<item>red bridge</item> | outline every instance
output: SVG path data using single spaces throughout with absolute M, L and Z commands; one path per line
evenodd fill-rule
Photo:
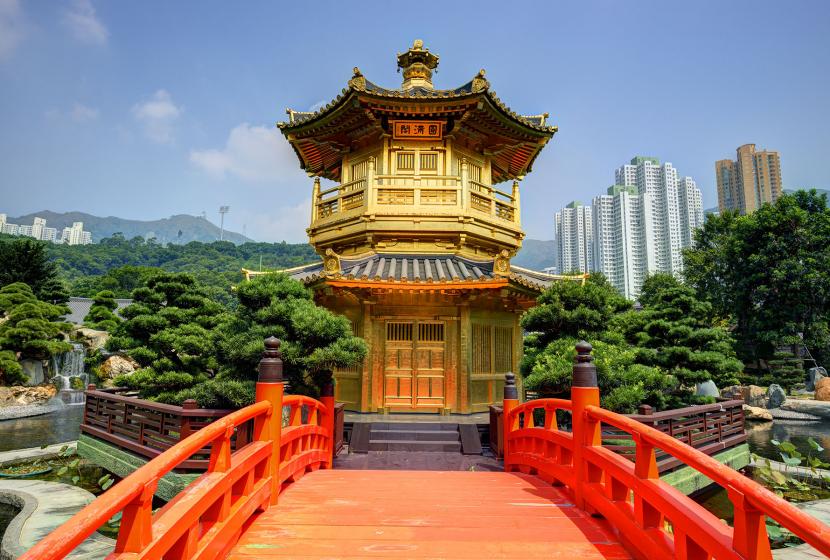
M 94 501 L 23 556 L 24 560 L 48 560 L 63 558 L 115 514 L 122 512 L 121 528 L 111 560 L 161 560 L 282 558 L 509 558 L 772 559 L 765 520 L 772 519 L 830 557 L 830 528 L 737 472 L 664 433 L 600 407 L 595 371 L 587 342 L 578 345 L 571 400 L 541 399 L 519 404 L 512 374 L 508 374 L 504 402 L 504 473 L 333 470 L 334 401 L 330 385 L 319 400 L 284 394 L 277 340 L 269 338 L 260 368 L 256 403 L 209 424 L 143 466 Z M 726 489 L 735 509 L 734 529 L 658 478 L 656 448 L 695 469 Z M 160 478 L 206 447 L 211 448 L 208 471 L 157 512 L 152 511 L 152 498 Z M 637 446 L 634 463 L 601 445 L 602 425 L 629 433 Z M 253 421 L 251 442 L 232 452 L 234 432 Z M 570 416 L 571 432 L 559 428 L 556 417 Z

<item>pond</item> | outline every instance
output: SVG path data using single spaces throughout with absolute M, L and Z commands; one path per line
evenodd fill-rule
M 794 445 L 798 451 L 805 456 L 812 454 L 819 457 L 822 461 L 830 463 L 830 422 L 816 422 L 810 423 L 791 421 L 777 421 L 754 424 L 747 424 L 748 441 L 751 452 L 763 457 L 778 461 L 782 461 L 779 450 L 769 442 L 774 439 L 780 441 L 788 441 Z M 816 454 L 810 447 L 808 441 L 811 437 L 825 449 L 820 453 Z
M 83 406 L 67 406 L 54 412 L 37 416 L 0 421 L 0 452 L 18 449 L 35 447 L 77 440 L 80 433 L 80 426 L 83 416 Z

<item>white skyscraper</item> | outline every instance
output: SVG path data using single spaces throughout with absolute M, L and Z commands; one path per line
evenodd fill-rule
M 83 231 L 83 222 L 73 222 L 73 226 L 64 228 L 61 237 L 61 242 L 71 245 L 79 245 L 91 243 L 91 233 Z
M 39 217 L 34 217 L 31 233 L 31 236 L 38 240 L 42 239 L 43 231 L 46 224 L 46 220 Z
M 578 202 L 574 201 L 555 214 L 554 222 L 555 226 L 555 249 L 554 262 L 558 272 L 564 274 L 575 272 L 585 273 L 592 271 L 593 239 L 592 214 L 590 206 L 585 206 Z
M 661 164 L 656 158 L 636 157 L 630 163 L 617 169 L 615 173 L 616 185 L 608 188 L 608 194 L 595 197 L 592 202 L 593 230 L 593 270 L 602 272 L 619 291 L 629 298 L 637 297 L 644 280 L 650 273 L 665 272 L 678 275 L 683 269 L 682 249 L 692 245 L 693 231 L 703 224 L 701 192 L 690 177 L 679 178 L 676 169 L 669 163 Z

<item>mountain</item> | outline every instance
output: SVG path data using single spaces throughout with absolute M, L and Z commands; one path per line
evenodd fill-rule
M 101 217 L 79 212 L 58 213 L 46 210 L 14 218 L 9 217 L 7 222 L 24 225 L 32 224 L 34 217 L 45 218 L 47 227 L 57 228 L 59 233 L 65 227 L 70 227 L 73 222 L 83 222 L 85 231 L 91 231 L 93 242 L 98 242 L 102 239 L 120 232 L 128 239 L 138 236 L 146 239 L 154 238 L 160 243 L 184 244 L 193 241 L 210 242 L 219 240 L 220 228 L 204 218 L 190 215 L 175 215 L 168 218 L 149 221 L 131 220 L 111 216 Z M 238 244 L 253 241 L 243 235 L 225 230 L 223 239 Z
M 551 240 L 546 240 L 524 239 L 522 247 L 511 262 L 518 266 L 539 271 L 546 267 L 553 266 L 555 241 Z

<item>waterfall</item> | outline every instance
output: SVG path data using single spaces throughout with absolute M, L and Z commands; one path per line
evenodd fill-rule
M 88 376 L 84 371 L 84 362 L 86 355 L 86 351 L 83 345 L 78 343 L 72 343 L 73 349 L 56 358 L 53 363 L 54 371 L 58 372 L 52 379 L 59 392 L 58 397 L 68 405 L 80 405 L 85 403 L 84 391 L 88 384 Z

